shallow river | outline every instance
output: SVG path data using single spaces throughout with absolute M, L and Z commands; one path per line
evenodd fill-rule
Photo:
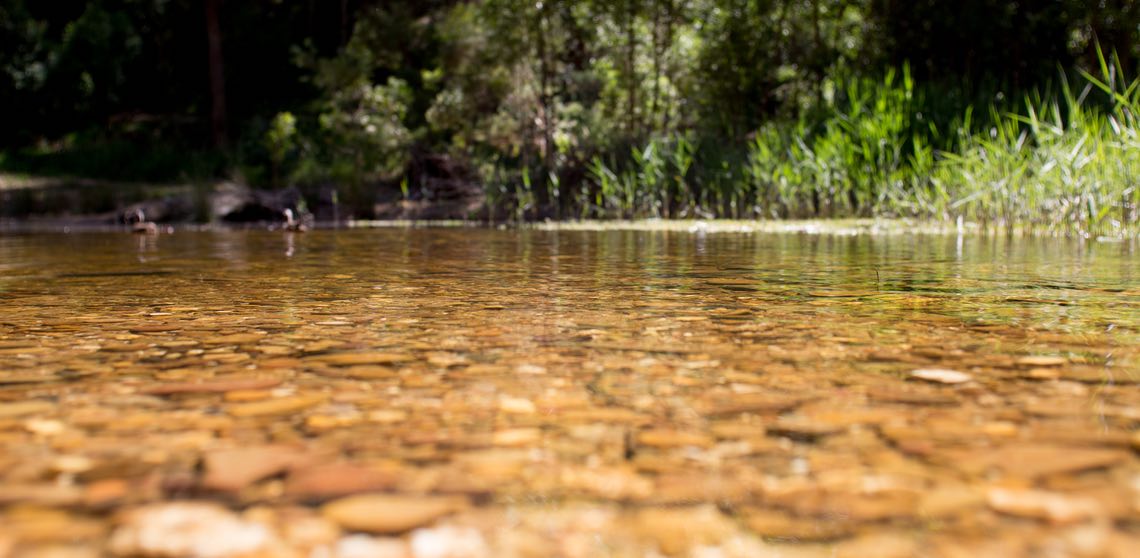
M 121 233 L 0 235 L 0 556 L 259 556 L 335 557 L 850 556 L 1136 556 L 1140 539 L 1140 246 L 1130 243 L 939 236 L 387 229 L 295 233 L 207 232 L 135 236 Z

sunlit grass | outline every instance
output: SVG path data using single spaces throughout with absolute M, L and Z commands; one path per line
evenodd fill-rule
M 1101 55 L 1102 76 L 1082 75 L 1086 83 L 1078 95 L 1062 80 L 1062 93 L 1057 99 L 1027 98 L 1024 114 L 1006 114 L 996 118 L 988 133 L 970 135 L 959 153 L 945 154 L 929 175 L 928 189 L 934 193 L 921 209 L 930 214 L 956 215 L 1001 227 L 1024 226 L 1082 234 L 1116 236 L 1135 232 L 1140 195 L 1134 181 L 1140 170 L 1140 80 L 1122 81 L 1119 65 L 1109 65 Z
M 787 219 L 879 217 L 914 218 L 926 222 L 973 223 L 992 231 L 1057 233 L 1099 237 L 1118 237 L 1137 233 L 1140 191 L 1133 182 L 1140 173 L 1140 80 L 1126 81 L 1119 65 L 1101 56 L 1100 76 L 1082 72 L 1078 90 L 1062 77 L 1058 94 L 1028 96 L 1021 111 L 1010 112 L 986 106 L 987 125 L 978 125 L 973 107 L 965 107 L 946 137 L 921 117 L 922 95 L 905 68 L 877 80 L 860 78 L 841 83 L 822 110 L 809 111 L 794 121 L 775 121 L 757 130 L 743 147 L 727 142 L 698 141 L 689 133 L 654 139 L 623 154 L 598 155 L 590 162 L 585 186 L 574 194 L 572 216 L 596 219 L 692 218 Z M 535 203 L 528 183 L 519 199 Z

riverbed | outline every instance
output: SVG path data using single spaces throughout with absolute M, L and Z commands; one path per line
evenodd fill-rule
M 873 230 L 762 232 L 749 227 L 691 227 L 667 230 L 424 228 L 320 230 L 303 234 L 261 231 L 14 233 L 0 235 L 0 556 L 584 557 L 603 556 L 1132 556 L 1140 542 L 1140 267 L 1135 243 L 956 234 L 878 234 Z

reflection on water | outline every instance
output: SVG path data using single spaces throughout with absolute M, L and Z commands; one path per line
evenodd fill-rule
M 493 556 L 595 555 L 866 555 L 1109 555 L 1140 543 L 1133 531 L 1140 520 L 1140 436 L 1140 271 L 1134 245 L 952 236 L 865 236 L 399 229 L 307 233 L 224 232 L 134 236 L 117 234 L 0 236 L 0 501 L 0 548 L 72 543 L 88 550 L 114 534 L 114 552 L 154 554 L 131 536 L 152 527 L 162 502 L 190 498 L 217 502 L 195 512 L 243 526 L 267 524 L 265 548 L 334 551 L 356 530 L 372 534 L 356 541 L 414 553 L 422 537 Z M 44 535 L 52 521 L 91 527 L 66 540 Z M 299 521 L 319 526 L 323 536 L 301 536 L 284 525 Z

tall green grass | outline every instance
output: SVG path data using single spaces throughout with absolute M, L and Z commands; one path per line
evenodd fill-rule
M 793 120 L 772 121 L 742 143 L 681 133 L 649 140 L 626 153 L 599 154 L 590 161 L 585 180 L 572 192 L 572 214 L 582 218 L 711 217 L 755 218 L 908 217 L 954 222 L 960 218 L 992 228 L 1033 230 L 1097 236 L 1136 234 L 1140 212 L 1140 94 L 1140 80 L 1125 80 L 1120 65 L 1101 56 L 1098 75 L 1082 72 L 1071 81 L 1062 76 L 1057 94 L 1031 94 L 1017 110 L 986 106 L 981 120 L 969 106 L 941 130 L 921 111 L 930 104 L 905 68 L 876 80 L 856 77 L 838 82 L 822 104 Z M 528 209 L 534 208 L 533 188 L 526 179 L 516 199 Z M 514 212 L 522 219 L 527 210 Z
M 927 177 L 914 178 L 929 194 L 919 212 L 935 216 L 958 216 L 1004 228 L 1028 227 L 1039 230 L 1059 231 L 1089 235 L 1122 235 L 1136 232 L 1140 194 L 1136 184 L 1140 169 L 1140 80 L 1125 81 L 1119 63 L 1108 61 L 1100 54 L 1100 77 L 1082 71 L 1080 78 L 1084 83 L 1078 93 L 1062 78 L 1060 94 L 1054 98 L 1035 96 L 1027 99 L 1022 113 L 998 115 L 987 132 L 969 134 L 958 153 L 944 153 Z

